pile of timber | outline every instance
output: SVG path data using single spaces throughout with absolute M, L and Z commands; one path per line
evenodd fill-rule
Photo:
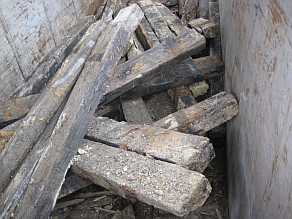
M 148 204 L 179 216 L 183 216 L 203 205 L 211 192 L 211 187 L 203 172 L 215 155 L 213 147 L 205 134 L 233 118 L 238 112 L 238 104 L 233 96 L 224 92 L 216 94 L 209 92 L 209 98 L 197 103 L 196 97 L 205 94 L 212 85 L 212 79 L 220 77 L 224 74 L 224 67 L 218 52 L 219 46 L 215 43 L 209 45 L 210 49 L 210 56 L 192 59 L 206 48 L 206 38 L 218 38 L 218 24 L 204 19 L 190 19 L 187 0 L 183 2 L 182 21 L 163 4 L 146 0 L 127 6 L 120 1 L 108 0 L 98 20 L 89 19 L 84 22 L 72 33 L 75 37 L 69 37 L 49 54 L 48 58 L 36 68 L 36 72 L 46 72 L 43 76 L 32 78 L 14 94 L 14 98 L 0 105 L 0 123 L 15 122 L 0 131 L 0 193 L 0 218 L 46 218 L 54 208 L 57 198 L 63 196 L 65 176 L 69 168 L 76 174 L 88 180 L 82 185 L 88 185 L 89 180 L 123 197 L 133 197 Z M 177 111 L 157 121 L 152 120 L 142 97 L 167 90 Z M 123 111 L 125 121 L 118 121 L 105 117 L 117 110 Z M 57 54 L 63 58 L 56 58 Z

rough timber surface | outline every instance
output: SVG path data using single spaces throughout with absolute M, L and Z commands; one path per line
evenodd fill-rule
M 118 194 L 123 197 L 132 197 L 151 205 L 179 216 L 182 216 L 202 205 L 205 201 L 211 191 L 211 187 L 207 179 L 202 174 L 182 168 L 176 165 L 148 158 L 133 152 L 111 147 L 98 143 L 84 140 L 82 148 L 86 153 L 76 156 L 73 163 L 72 170 L 79 175 L 89 178 L 93 182 Z
M 234 96 L 225 92 L 222 92 L 190 107 L 176 112 L 152 124 L 155 126 L 167 129 L 175 130 L 186 133 L 190 133 L 199 135 L 210 130 L 215 127 L 220 125 L 233 118 L 238 112 L 238 104 Z
M 198 13 L 199 1 L 200 0 L 185 0 L 184 5 L 182 11 L 182 18 L 181 18 L 184 23 L 187 23 L 192 20 L 197 18 Z
M 154 76 L 162 69 L 167 66 L 167 67 L 171 67 L 176 64 L 190 56 L 202 50 L 205 46 L 205 38 L 201 35 L 199 35 L 192 31 L 190 31 L 183 34 L 172 39 L 167 40 L 120 65 L 117 67 L 111 76 L 111 80 L 109 80 L 105 83 L 103 87 L 104 93 L 104 98 L 101 104 L 103 105 L 109 102 L 124 93 L 143 83 L 143 81 L 148 80 Z
M 217 34 L 218 36 L 219 31 L 219 27 L 215 24 L 215 22 L 202 18 L 198 18 L 193 20 L 188 23 L 189 26 L 196 29 L 199 33 L 203 34 L 206 38 L 214 38 Z
M 187 59 L 175 65 L 171 68 L 163 69 L 157 73 L 157 75 L 150 79 L 144 82 L 140 85 L 132 89 L 124 94 L 123 97 L 128 99 L 135 98 L 149 94 L 159 92 L 167 89 L 189 84 L 194 82 L 198 82 L 203 80 L 223 75 L 224 73 L 224 65 L 219 56 L 209 56 L 196 59 Z
M 167 161 L 198 172 L 203 172 L 215 155 L 212 145 L 209 141 L 209 139 L 201 136 L 189 135 L 186 134 L 151 126 L 138 124 L 128 124 L 124 122 L 119 122 L 105 118 L 100 117 L 98 118 L 92 118 L 92 119 L 86 134 L 86 138 L 101 142 L 106 142 L 106 144 L 134 151 L 138 153 L 150 155 L 157 159 Z
M 145 124 L 151 124 L 152 120 L 144 102 L 142 98 L 142 97 L 130 100 L 123 100 L 123 96 L 121 96 L 121 104 L 123 109 L 124 117 L 125 115 L 125 120 L 130 123 Z M 140 49 L 139 49 L 135 38 L 134 37 L 133 42 L 131 47 L 129 50 L 128 55 L 128 59 L 131 59 L 138 55 L 142 53 Z
M 92 25 L 92 26 L 73 50 L 73 54 L 68 57 L 61 68 L 47 87 L 33 107 L 21 123 L 21 124 L 0 154 L 0 169 L 1 173 L 0 180 L 0 192 L 4 189 L 14 172 L 16 170 L 40 135 L 55 112 L 61 104 L 72 87 L 83 67 L 85 60 L 89 55 L 94 46 L 102 27 L 98 22 Z M 13 149 L 17 146 L 17 150 Z
M 49 148 L 42 154 L 41 161 L 34 170 L 32 177 L 34 180 L 29 184 L 25 193 L 22 197 L 14 213 L 16 218 L 44 218 L 48 216 L 54 205 L 66 173 L 75 154 L 81 142 L 91 118 L 101 98 L 101 87 L 118 62 L 124 47 L 142 18 L 143 13 L 137 5 L 133 5 L 121 11 L 114 21 L 107 26 L 101 34 L 90 56 L 87 60 L 84 68 L 70 96 L 54 130 L 49 140 Z M 36 205 L 31 203 L 39 203 Z

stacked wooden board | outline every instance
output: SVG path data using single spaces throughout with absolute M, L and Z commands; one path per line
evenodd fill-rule
M 200 136 L 231 119 L 239 112 L 237 102 L 233 96 L 224 92 L 218 94 L 198 103 L 188 90 L 189 84 L 222 75 L 223 64 L 219 56 L 209 56 L 196 59 L 190 58 L 206 48 L 206 38 L 197 31 L 186 26 L 162 4 L 149 1 L 142 1 L 126 7 L 113 0 L 107 2 L 101 19 L 93 23 L 53 77 L 40 94 L 25 97 L 35 104 L 28 104 L 19 97 L 18 101 L 10 100 L 2 110 L 0 121 L 7 121 L 25 116 L 19 123 L 1 130 L 3 142 L 0 156 L 1 170 L 0 184 L 1 218 L 44 218 L 48 216 L 55 204 L 67 171 L 72 163 L 72 171 L 79 175 L 124 197 L 134 197 L 141 201 L 179 216 L 184 216 L 204 203 L 211 191 L 211 186 L 205 176 L 201 174 L 215 156 L 213 147 L 208 138 Z M 157 121 L 152 121 L 147 111 L 142 97 L 168 89 L 176 101 L 175 105 L 180 110 Z M 92 117 L 96 109 L 105 108 L 121 102 L 123 110 L 131 113 L 125 113 L 127 122 L 119 122 L 103 117 Z M 13 108 L 22 109 L 22 105 L 26 105 L 28 109 L 13 112 Z M 114 8 L 122 8 L 119 13 Z M 188 97 L 182 99 L 181 93 Z

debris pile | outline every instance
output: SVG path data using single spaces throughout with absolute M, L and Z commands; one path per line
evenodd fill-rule
M 60 209 L 74 205 L 115 214 L 114 218 L 121 218 L 127 214 L 131 217 L 133 209 L 127 207 L 123 213 L 101 207 L 110 205 L 113 201 L 109 196 L 116 195 L 126 198 L 133 198 L 181 217 L 203 205 L 211 192 L 211 186 L 207 178 L 202 174 L 216 154 L 208 136 L 224 136 L 224 123 L 238 114 L 238 103 L 232 95 L 222 92 L 222 78 L 224 67 L 220 57 L 220 41 L 218 20 L 197 19 L 198 6 L 197 1 L 180 1 L 178 12 L 182 21 L 165 6 L 173 6 L 175 1 L 154 2 L 146 0 L 126 6 L 122 1 L 108 0 L 105 6 L 98 9 L 95 18 L 89 18 L 72 31 L 68 37 L 53 49 L 46 59 L 36 69 L 35 77 L 31 79 L 15 93 L 15 97 L 2 105 L 0 111 L 0 123 L 18 120 L 0 131 L 1 143 L 0 166 L 1 218 L 47 218 L 53 209 Z M 57 200 L 90 184 L 92 182 L 110 191 L 88 197 L 75 197 L 71 200 L 55 204 Z M 170 97 L 173 109 L 164 104 L 161 110 L 166 110 L 157 118 L 153 118 L 150 104 L 153 99 L 165 94 L 167 90 Z M 120 118 L 119 122 L 109 118 Z M 65 176 L 70 167 L 70 175 Z M 214 14 L 210 9 L 210 18 Z

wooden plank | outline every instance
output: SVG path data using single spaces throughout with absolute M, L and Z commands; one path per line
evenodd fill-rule
M 200 19 L 195 19 L 189 22 L 188 25 L 196 30 L 207 38 L 213 38 L 218 35 L 219 31 L 219 27 L 215 24 L 215 22 L 202 18 L 198 18 Z
M 209 3 L 213 1 L 214 0 L 199 0 L 198 15 L 197 17 L 200 18 L 208 19 L 209 17 Z
M 101 20 L 106 23 L 110 22 L 113 18 L 113 15 L 115 8 L 117 0 L 107 0 L 107 2 L 102 15 Z
M 199 0 L 185 0 L 184 7 L 183 5 L 182 19 L 181 17 L 182 22 L 186 24 L 190 21 L 197 18 L 199 4 Z
M 185 109 L 176 112 L 152 124 L 155 126 L 167 129 L 175 130 L 186 133 L 190 133 L 199 135 L 210 130 L 215 127 L 220 125 L 233 118 L 238 112 L 238 104 L 234 96 L 225 92 L 222 92 L 205 100 L 197 104 Z
M 198 34 L 191 31 L 178 36 L 173 40 L 168 40 L 146 51 L 132 59 L 118 66 L 117 67 L 111 77 L 111 80 L 106 82 L 103 89 L 104 91 L 104 98 L 101 103 L 101 105 L 104 105 L 122 94 L 130 90 L 139 85 L 144 81 L 148 80 L 157 74 L 162 69 L 167 66 L 170 68 L 174 65 L 180 62 L 191 55 L 200 51 L 205 47 L 205 38 Z
M 12 120 L 19 119 L 25 116 L 30 110 L 34 104 L 40 96 L 40 94 L 35 94 L 37 95 L 32 95 L 25 97 L 16 99 L 12 99 L 4 102 L 0 102 L 1 103 L 0 108 L 0 122 L 10 121 Z
M 71 89 L 83 67 L 85 61 L 93 48 L 101 30 L 102 25 L 99 21 L 91 27 L 74 49 L 72 54 L 66 60 L 61 68 L 47 87 L 31 110 L 23 120 L 21 124 L 0 154 L 0 169 L 1 173 L 0 180 L 0 190 L 2 191 L 13 176 L 14 171 L 16 170 L 33 146 L 51 118 L 63 101 L 67 94 Z M 15 147 L 19 148 L 16 150 L 12 149 Z
M 6 144 L 10 139 L 13 135 L 15 131 L 20 124 L 22 120 L 19 120 L 11 124 L 0 130 L 0 153 L 3 150 Z
M 130 99 L 165 90 L 183 85 L 186 85 L 191 83 L 200 81 L 222 75 L 224 74 L 224 65 L 219 56 L 209 56 L 196 59 L 188 59 L 181 62 L 175 65 L 171 68 L 163 69 L 158 72 L 154 77 L 144 82 L 140 85 L 132 89 L 124 94 L 123 97 L 126 99 Z
M 143 14 L 139 7 L 134 4 L 122 10 L 116 18 L 106 26 L 99 37 L 95 47 L 86 62 L 84 69 L 78 79 L 53 132 L 45 149 L 42 154 L 37 166 L 33 170 L 31 177 L 33 179 L 27 187 L 14 212 L 15 218 L 47 218 L 54 205 L 66 173 L 89 124 L 91 118 L 100 100 L 102 94 L 101 87 L 110 74 L 120 58 L 124 47 L 142 18 Z
M 79 175 L 87 177 L 95 183 L 114 192 L 123 197 L 133 197 L 141 201 L 153 206 L 172 213 L 178 216 L 182 216 L 202 205 L 205 201 L 211 191 L 211 187 L 207 179 L 202 174 L 192 171 L 186 169 L 176 165 L 152 159 L 138 154 L 134 152 L 127 151 L 107 146 L 99 143 L 87 141 L 83 141 L 83 148 L 87 153 L 77 156 L 74 160 L 72 170 Z
M 151 124 L 152 120 L 144 102 L 142 98 L 143 97 L 136 98 L 138 99 L 127 100 L 123 100 L 123 96 L 121 96 L 121 103 L 126 121 L 130 123 L 145 124 Z M 142 53 L 138 48 L 138 47 L 137 43 L 135 43 L 133 38 L 133 43 L 128 53 L 128 58 L 129 60 Z
M 94 21 L 93 17 L 83 19 L 70 28 L 67 36 L 62 39 L 50 52 L 45 59 L 41 62 L 39 64 L 32 74 L 32 76 L 27 79 L 26 83 L 24 83 L 20 86 L 13 92 L 11 96 L 15 98 L 22 97 L 34 94 L 40 93 L 49 82 L 49 81 L 57 72 L 66 58 L 68 57 L 78 43 L 80 39 L 84 34 L 88 28 Z
M 119 122 L 102 117 L 92 118 L 92 119 L 86 134 L 86 138 L 110 145 L 133 151 L 142 154 L 147 154 L 159 160 L 167 161 L 198 172 L 203 172 L 210 162 L 215 156 L 214 150 L 208 138 L 200 136 L 190 135 L 147 125 L 135 124 L 128 124 L 124 122 Z
M 191 106 L 197 103 L 197 102 L 193 96 L 188 88 L 184 85 L 176 88 L 170 89 L 169 88 L 168 92 L 172 102 L 177 110 L 180 110 Z

